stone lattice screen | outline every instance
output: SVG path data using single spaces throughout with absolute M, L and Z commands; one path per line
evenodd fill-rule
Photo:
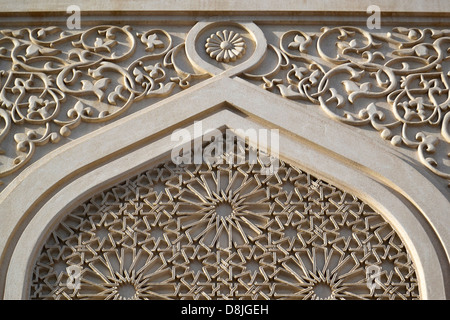
M 419 293 L 414 266 L 402 241 L 389 223 L 360 199 L 282 161 L 275 175 L 261 174 L 264 165 L 258 157 L 258 162 L 250 165 L 249 160 L 225 164 L 182 165 L 176 166 L 170 160 L 97 194 L 70 212 L 49 236 L 34 266 L 30 297 L 36 299 L 419 299 Z M 78 288 L 69 285 L 76 280 L 66 270 L 72 266 L 78 267 Z M 373 282 L 373 288 L 367 285 L 371 267 L 378 273 L 378 280 Z

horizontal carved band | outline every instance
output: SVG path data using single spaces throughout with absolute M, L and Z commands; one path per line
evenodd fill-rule
M 98 123 L 110 121 L 125 113 L 136 102 L 151 98 L 162 98 L 187 88 L 199 80 L 236 68 L 242 77 L 286 98 L 317 105 L 329 116 L 350 125 L 370 127 L 380 132 L 381 137 L 395 146 L 402 146 L 416 150 L 418 160 L 432 172 L 445 179 L 450 179 L 449 165 L 450 143 L 450 97 L 449 84 L 450 62 L 450 30 L 395 28 L 387 34 L 370 32 L 356 27 L 323 28 L 319 33 L 294 30 L 274 33 L 277 43 L 268 43 L 266 56 L 261 51 L 261 43 L 267 43 L 263 32 L 255 25 L 221 22 L 207 24 L 188 38 L 199 43 L 188 43 L 163 29 L 135 30 L 128 26 L 98 26 L 85 30 L 63 30 L 58 27 L 10 30 L 0 30 L 0 178 L 15 174 L 30 161 L 37 147 L 57 142 L 67 137 L 82 123 Z M 246 72 L 236 67 L 245 63 Z M 184 30 L 186 38 L 190 31 Z

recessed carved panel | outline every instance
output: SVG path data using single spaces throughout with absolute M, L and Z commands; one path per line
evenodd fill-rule
M 403 242 L 391 225 L 375 210 L 357 197 L 283 161 L 272 175 L 262 174 L 263 162 L 251 163 L 247 161 L 240 163 L 174 165 L 169 161 L 141 173 L 95 195 L 67 214 L 49 236 L 40 251 L 32 272 L 30 298 L 35 299 L 416 299 L 420 297 L 415 268 Z M 230 161 L 230 154 L 223 158 Z

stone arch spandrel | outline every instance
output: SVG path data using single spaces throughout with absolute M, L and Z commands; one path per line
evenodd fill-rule
M 242 82 L 225 78 L 216 77 L 180 95 L 166 99 L 151 110 L 145 110 L 126 119 L 133 122 L 133 140 L 138 142 L 172 124 L 176 125 L 180 120 L 195 117 L 208 110 L 213 109 L 221 103 L 227 101 L 249 115 L 267 121 L 273 125 L 303 138 L 304 143 L 314 143 L 329 150 L 335 155 L 342 155 L 345 160 L 362 167 L 384 183 L 390 184 L 425 213 L 430 221 L 446 221 L 447 217 L 439 213 L 445 212 L 449 201 L 439 192 L 434 190 L 432 183 L 425 179 L 422 174 L 403 165 L 395 166 L 395 158 L 388 149 L 380 144 L 371 145 L 371 140 L 346 127 L 318 114 L 302 110 L 302 125 L 298 126 L 298 105 L 278 98 L 269 93 Z M 44 185 L 54 188 L 68 174 L 84 167 L 90 163 L 104 159 L 110 154 L 131 144 L 130 137 L 118 134 L 121 132 L 127 132 L 130 122 L 123 120 L 95 132 L 92 136 L 103 136 L 100 143 L 77 141 L 68 148 L 62 147 L 55 156 L 62 162 L 56 167 L 51 160 L 39 162 L 40 171 L 27 170 L 23 176 L 33 181 L 45 182 L 41 179 L 49 179 Z M 17 179 L 2 193 L 1 200 L 6 210 L 11 210 L 4 226 L 6 234 L 10 234 L 12 229 L 8 229 L 8 224 L 11 220 L 11 228 L 15 224 L 14 219 L 20 219 L 22 213 L 27 213 L 27 203 L 18 203 L 10 196 L 11 192 L 26 193 L 31 204 L 37 201 L 41 195 L 42 190 L 26 186 L 22 179 Z M 444 238 L 449 236 L 444 222 L 432 224 L 434 228 L 443 228 L 438 234 L 447 243 Z M 96 152 L 86 152 L 86 146 L 90 143 L 94 144 Z M 356 148 L 347 147 L 362 138 L 363 142 Z M 61 158 L 70 157 L 74 163 L 70 166 Z M 167 122 L 155 121 L 163 116 L 167 116 Z M 181 108 L 188 102 L 193 108 L 185 109 Z M 376 158 L 372 157 L 374 150 L 378 150 Z M 114 146 L 104 141 L 116 141 Z M 145 123 L 154 123 L 151 129 Z M 338 140 L 329 139 L 332 137 L 342 137 Z M 80 159 L 76 154 L 86 154 Z M 64 150 L 72 150 L 73 156 Z M 432 197 L 436 201 L 428 201 Z M 348 134 L 348 140 L 343 139 Z M 48 172 L 43 174 L 38 172 Z
M 171 146 L 170 133 L 177 129 L 188 127 L 195 121 L 202 121 L 212 128 L 246 128 L 275 129 L 280 131 L 280 159 L 328 181 L 335 186 L 351 193 L 371 205 L 392 225 L 407 248 L 417 268 L 417 274 L 422 298 L 448 298 L 448 283 L 450 248 L 448 191 L 438 179 L 446 175 L 433 157 L 424 158 L 428 151 L 432 153 L 438 141 L 448 142 L 448 119 L 447 106 L 448 86 L 440 62 L 444 61 L 448 30 L 394 28 L 393 32 L 406 38 L 405 43 L 393 42 L 389 35 L 375 35 L 376 39 L 401 47 L 407 45 L 415 48 L 396 52 L 425 66 L 416 69 L 399 69 L 392 65 L 403 61 L 394 59 L 386 65 L 370 64 L 381 57 L 379 53 L 363 53 L 350 38 L 355 34 L 366 36 L 371 46 L 378 48 L 371 33 L 356 27 L 325 28 L 312 37 L 302 30 L 280 31 L 279 46 L 266 42 L 266 35 L 255 22 L 218 21 L 215 17 L 183 30 L 189 41 L 179 43 L 170 51 L 153 38 L 157 32 L 170 48 L 172 41 L 168 33 L 155 27 L 144 34 L 132 35 L 129 27 L 96 26 L 86 31 L 105 35 L 111 41 L 106 44 L 100 38 L 93 47 L 82 41 L 77 44 L 96 52 L 107 52 L 115 33 L 129 36 L 131 46 L 139 42 L 151 52 L 154 46 L 163 51 L 157 57 L 172 68 L 173 77 L 164 77 L 157 66 L 146 66 L 145 85 L 136 66 L 144 67 L 137 62 L 156 57 L 140 57 L 128 68 L 109 62 L 122 57 L 110 55 L 95 61 L 95 69 L 89 69 L 90 63 L 85 61 L 78 76 L 87 77 L 77 95 L 90 94 L 101 101 L 108 78 L 101 78 L 102 72 L 118 72 L 125 82 L 109 95 L 107 109 L 114 109 L 120 99 L 126 107 L 139 100 L 143 109 L 102 127 L 55 150 L 23 170 L 0 194 L 0 234 L 0 291 L 3 297 L 25 297 L 33 258 L 50 231 L 60 220 L 62 214 L 90 193 L 103 190 L 106 185 L 117 182 L 151 164 L 156 164 L 168 154 Z M 67 87 L 77 82 L 69 80 L 74 61 L 64 61 L 65 67 L 48 65 L 36 69 L 34 56 L 42 53 L 42 61 L 57 53 L 39 46 L 50 46 L 40 41 L 59 29 L 51 28 L 24 28 L 21 32 L 4 31 L 0 41 L 16 48 L 11 56 L 22 50 L 26 52 L 22 59 L 12 60 L 27 71 L 8 70 L 2 85 L 3 96 L 13 96 L 15 101 L 5 99 L 5 109 L 0 109 L 0 119 L 7 124 L 0 133 L 0 141 L 6 136 L 17 144 L 8 147 L 10 151 L 22 153 L 49 142 L 57 142 L 59 135 L 46 129 L 41 139 L 25 126 L 20 134 L 9 133 L 12 122 L 19 125 L 24 121 L 43 127 L 53 120 L 63 136 L 68 135 L 82 117 L 86 122 L 107 119 L 115 115 L 102 110 L 92 118 L 88 109 L 75 102 L 66 122 L 54 118 L 63 99 L 56 92 L 75 93 Z M 383 118 L 382 113 L 374 104 L 358 105 L 357 97 L 379 98 L 388 92 L 397 94 L 392 105 L 406 110 L 389 129 L 410 126 L 410 117 L 415 117 L 428 127 L 412 141 L 407 135 L 397 136 L 377 121 L 370 121 L 374 131 L 348 126 Z M 339 59 L 320 52 L 320 56 L 335 66 L 318 81 L 322 67 L 301 56 L 314 38 L 337 33 L 342 41 L 333 44 L 341 51 Z M 438 94 L 444 100 L 424 107 L 440 112 L 438 121 L 421 109 L 423 100 L 413 98 L 401 100 L 407 90 L 436 98 Z M 345 99 L 362 112 L 346 119 L 326 112 L 331 107 L 340 108 Z M 39 101 L 32 95 L 27 106 L 17 95 L 20 89 L 43 90 L 42 96 L 51 95 L 58 102 Z M 271 80 L 252 67 L 266 66 L 263 60 L 271 49 L 277 58 L 276 68 L 269 72 Z M 287 85 L 295 84 L 289 76 L 294 72 L 308 85 L 317 86 L 319 91 L 307 94 Z M 351 75 L 344 82 L 345 91 L 327 87 L 330 77 L 343 74 Z M 186 73 L 172 58 L 181 52 L 187 56 L 186 61 L 200 72 Z M 362 64 L 344 54 L 354 51 L 371 61 Z M 407 143 L 420 155 L 402 152 L 397 146 Z M 290 67 L 288 60 L 308 62 L 308 68 Z M 429 35 L 434 43 L 415 44 L 417 37 Z M 161 98 L 149 106 L 143 102 L 147 96 Z M 56 88 L 47 73 L 58 73 Z M 281 68 L 287 79 L 273 78 Z M 429 124 L 442 126 L 427 135 Z M 12 162 L 18 169 L 23 163 L 20 156 Z M 195 86 L 188 87 L 192 78 L 201 79 Z M 44 87 L 32 87 L 34 82 L 45 82 Z M 66 33 L 57 42 L 69 41 Z M 297 50 L 296 56 L 289 52 L 285 47 Z M 376 81 L 360 83 L 358 79 L 367 79 Z M 371 84 L 381 90 L 369 91 Z M 175 85 L 179 90 L 169 97 Z M 122 90 L 126 87 L 128 94 L 124 96 Z
M 296 26 L 289 31 L 281 28 L 271 43 L 267 42 L 270 31 L 266 21 L 260 25 L 247 20 L 237 21 L 215 17 L 183 29 L 187 42 L 180 38 L 174 48 L 170 33 L 158 28 L 134 34 L 129 26 L 94 26 L 85 30 L 61 33 L 54 39 L 60 27 L 13 30 L 4 30 L 2 42 L 9 44 L 3 50 L 6 60 L 12 60 L 11 70 L 6 70 L 5 79 L 2 83 L 2 97 L 5 108 L 0 115 L 6 125 L 0 136 L 16 141 L 6 149 L 19 157 L 8 158 L 13 170 L 22 168 L 29 161 L 36 147 L 58 141 L 63 136 L 69 135 L 81 119 L 87 122 L 103 121 L 123 112 L 131 103 L 149 96 L 167 97 L 175 86 L 186 89 L 192 78 L 207 78 L 203 72 L 216 77 L 187 91 L 196 98 L 189 100 L 197 107 L 182 114 L 189 118 L 210 110 L 227 101 L 244 114 L 298 136 L 305 143 L 312 143 L 324 148 L 343 160 L 361 168 L 378 180 L 401 194 L 422 212 L 443 243 L 448 256 L 448 217 L 440 213 L 448 209 L 448 193 L 426 169 L 408 170 L 409 166 L 401 165 L 394 171 L 395 158 L 424 164 L 432 172 L 445 178 L 446 174 L 437 162 L 445 158 L 441 151 L 438 157 L 431 155 L 440 140 L 442 147 L 448 139 L 446 105 L 449 85 L 445 79 L 445 46 L 447 42 L 447 31 L 427 28 L 421 29 L 398 27 L 386 32 L 367 31 L 360 27 L 325 27 L 319 31 Z M 94 161 L 106 161 L 111 152 L 124 151 L 129 145 L 126 136 L 113 147 L 106 143 L 98 144 L 99 157 L 86 153 L 87 159 L 71 162 L 76 171 L 60 166 L 55 176 L 55 167 L 42 166 L 46 161 L 40 162 L 40 174 L 49 179 L 44 191 L 25 188 L 32 204 L 38 206 L 47 193 L 51 192 L 70 179 L 68 173 L 75 174 Z M 394 145 L 406 145 L 418 151 L 414 158 L 388 148 L 386 144 L 370 144 L 374 135 L 355 128 L 349 130 L 343 126 L 326 121 L 313 110 L 319 106 L 331 116 L 345 123 L 356 125 L 368 122 Z M 2 194 L 2 205 L 14 212 L 5 219 L 4 232 L 9 235 L 23 215 L 27 216 L 27 208 L 7 201 L 11 190 L 18 192 L 23 178 L 33 176 L 33 168 L 20 175 Z M 397 122 L 388 125 L 378 122 L 386 114 L 373 103 L 357 105 L 360 97 L 379 98 L 387 95 L 393 108 L 405 108 L 405 115 L 397 114 Z M 73 62 L 77 52 L 68 53 L 69 59 L 53 58 L 65 52 L 47 49 L 71 41 L 74 36 L 78 41 L 71 44 L 99 54 L 94 61 Z M 89 105 L 103 105 L 99 110 L 83 107 L 81 101 L 71 100 L 69 121 L 54 118 L 65 98 L 72 95 L 93 95 L 98 101 Z M 295 104 L 279 99 L 237 78 L 228 79 L 236 74 L 246 79 L 263 80 L 262 87 L 289 99 L 299 99 L 306 103 Z M 278 58 L 275 69 L 267 73 L 260 74 L 252 68 L 265 64 L 264 57 L 272 49 Z M 407 134 L 395 135 L 390 129 L 400 126 L 404 129 L 412 124 L 424 126 L 413 141 Z M 337 101 L 337 109 L 342 108 L 346 100 L 361 110 L 357 115 L 345 110 L 346 119 L 330 110 Z M 186 62 L 202 70 L 197 73 L 186 72 L 174 59 L 177 53 L 186 53 Z M 134 52 L 137 44 L 144 46 L 150 57 L 137 55 L 129 67 L 119 64 Z M 9 132 L 12 122 L 17 126 L 24 122 L 42 126 L 37 132 L 26 127 L 22 133 Z M 343 81 L 345 89 L 341 91 L 335 83 L 330 89 L 327 84 L 334 75 L 350 74 L 350 78 Z M 105 96 L 104 90 L 109 82 L 123 79 L 123 83 L 116 87 L 117 91 L 110 92 L 106 106 L 100 102 Z M 177 120 L 159 122 L 162 113 L 155 112 L 146 122 L 159 125 L 178 125 Z M 31 94 L 28 107 L 16 93 L 43 90 L 41 97 L 44 101 Z M 332 38 L 330 43 L 337 51 L 336 58 L 324 51 L 321 44 L 327 38 Z M 154 58 L 161 62 L 159 66 L 144 66 L 145 76 L 137 66 L 143 62 Z M 304 55 L 317 44 L 317 58 L 322 62 L 315 63 Z M 423 66 L 411 68 L 405 62 L 403 70 L 395 65 L 407 61 L 416 61 Z M 164 76 L 161 63 L 173 70 L 177 77 Z M 425 123 L 442 126 L 442 133 L 428 132 L 429 126 Z M 135 142 L 148 137 L 148 133 L 133 131 Z M 368 52 L 359 47 L 357 36 L 366 38 Z M 81 90 L 70 88 L 80 76 L 84 77 Z M 48 129 L 49 121 L 61 126 L 59 134 Z M 286 79 L 267 79 L 277 75 L 281 68 L 287 75 Z M 382 52 L 372 52 L 383 43 L 392 44 Z M 402 101 L 404 95 L 418 90 L 421 94 Z M 433 111 L 430 116 L 423 108 L 436 111 L 439 117 L 434 124 Z M 353 52 L 368 59 L 363 62 L 348 54 Z M 292 73 L 307 86 L 295 88 L 296 81 Z M 36 55 L 40 61 L 50 61 L 44 66 L 34 65 Z M 175 99 L 167 98 L 166 102 L 174 101 L 189 94 L 178 93 Z M 323 61 L 333 65 L 329 72 L 325 72 Z M 103 72 L 116 72 L 113 78 L 103 77 Z M 93 44 L 87 39 L 96 34 L 100 36 Z M 301 61 L 306 67 L 290 66 L 295 61 Z M 58 73 L 54 87 L 50 73 Z M 116 129 L 126 133 L 125 126 L 117 124 Z M 366 141 L 353 148 L 352 143 L 357 140 Z M 432 105 L 422 96 L 431 94 Z M 26 51 L 20 60 L 16 57 L 20 50 Z M 328 137 L 340 135 L 344 138 L 338 141 Z M 228 28 L 233 32 L 233 39 L 223 40 L 230 35 Z M 128 38 L 125 42 L 115 41 L 117 37 Z M 160 110 L 163 102 L 150 107 Z M 392 35 L 405 38 L 401 41 L 392 39 Z M 436 100 L 435 93 L 443 96 L 441 102 Z M 59 61 L 63 65 L 52 65 L 51 61 Z M 71 71 L 75 74 L 72 82 L 69 78 Z M 319 91 L 303 92 L 314 87 Z M 60 154 L 68 156 L 62 148 Z M 9 168 L 0 175 L 10 173 Z M 5 237 L 3 243 L 13 239 Z M 113 51 L 119 46 L 124 50 Z M 387 60 L 385 64 L 375 60 Z M 307 99 L 315 105 L 307 105 Z M 119 100 L 126 103 L 120 107 Z M 422 78 L 418 88 L 416 82 Z M 370 87 L 381 90 L 370 91 Z M 395 58 L 396 54 L 405 58 Z

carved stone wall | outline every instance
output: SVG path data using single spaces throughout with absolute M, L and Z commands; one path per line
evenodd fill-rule
M 72 299 L 88 298 L 209 299 L 347 298 L 404 299 L 448 298 L 450 293 L 450 191 L 450 23 L 439 3 L 431 10 L 386 7 L 381 29 L 368 30 L 365 12 L 355 8 L 345 15 L 345 3 L 335 4 L 338 15 L 309 5 L 304 10 L 291 3 L 282 11 L 273 7 L 271 16 L 259 9 L 212 8 L 167 12 L 158 0 L 151 9 L 140 11 L 131 5 L 130 15 L 106 12 L 89 4 L 80 29 L 68 30 L 62 9 L 49 9 L 49 19 L 43 22 L 43 13 L 32 10 L 29 17 L 0 2 L 5 11 L 0 16 L 0 234 L 0 294 L 1 298 Z M 196 120 L 213 129 L 276 129 L 280 131 L 279 172 L 262 177 L 257 164 L 173 166 L 167 156 L 174 144 L 170 134 L 178 129 L 191 129 Z M 69 266 L 81 267 L 81 287 L 75 291 L 70 285 Z M 370 290 L 367 268 L 381 270 L 378 286 Z

